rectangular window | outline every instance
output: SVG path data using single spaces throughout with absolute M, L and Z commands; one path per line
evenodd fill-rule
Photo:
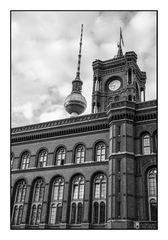
M 22 193 L 21 189 L 19 189 L 17 194 L 16 201 L 16 202 L 20 202 Z
M 84 185 L 80 185 L 79 198 L 79 199 L 83 199 L 84 193 Z
M 74 199 L 78 199 L 78 185 L 74 185 L 73 198 Z
M 21 196 L 21 200 L 19 201 L 24 202 L 24 200 L 26 192 L 26 187 L 23 187 L 22 195 Z
M 95 199 L 98 198 L 100 198 L 100 183 L 95 183 Z
M 150 137 L 151 136 L 148 135 L 144 136 L 143 141 L 143 153 L 146 154 L 150 154 Z
M 144 154 L 150 154 L 150 146 L 145 147 L 144 145 Z
M 39 205 L 37 211 L 37 216 L 36 223 L 39 224 L 41 219 L 41 205 Z
M 105 154 L 101 156 L 101 161 L 105 161 Z
M 58 155 L 57 161 L 57 165 L 61 165 L 61 155 Z
M 50 221 L 51 224 L 55 224 L 56 210 L 56 206 L 54 205 L 53 204 L 51 212 Z
M 60 186 L 59 196 L 59 200 L 62 200 L 63 198 L 63 190 L 64 186 Z
M 35 191 L 34 200 L 34 202 L 38 202 L 39 200 L 40 187 L 38 186 Z
M 101 198 L 106 198 L 106 183 L 104 182 L 103 181 L 102 185 Z
M 27 160 L 23 159 L 22 165 L 22 169 L 25 169 L 26 163 L 25 161 Z
M 39 201 L 40 203 L 43 199 L 44 188 L 41 186 L 40 188 L 39 197 Z
M 62 212 L 62 206 L 63 205 L 59 204 L 58 203 L 57 208 L 56 220 L 56 224 L 60 223 L 61 222 Z
M 144 138 L 144 146 L 149 146 L 150 144 L 150 139 L 148 138 Z
M 31 218 L 31 224 L 34 225 L 35 225 L 36 219 L 36 208 L 37 207 L 33 206 Z
M 57 200 L 58 198 L 58 186 L 54 186 L 53 199 L 53 200 Z
M 152 196 L 152 195 L 155 196 L 156 194 L 156 183 L 155 178 L 151 178 L 149 179 L 149 183 L 150 189 L 149 187 L 150 192 L 149 190 L 149 195 Z
M 101 149 L 97 149 L 97 155 L 100 155 L 101 153 Z

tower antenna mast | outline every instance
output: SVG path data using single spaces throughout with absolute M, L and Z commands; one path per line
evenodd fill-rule
M 79 48 L 78 60 L 77 69 L 76 78 L 80 78 L 80 70 L 81 56 L 82 43 L 83 31 L 83 23 L 81 26 L 81 34 Z

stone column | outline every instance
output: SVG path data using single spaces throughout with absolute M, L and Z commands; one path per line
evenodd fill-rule
M 41 222 L 40 226 L 42 229 L 44 225 L 45 228 L 45 226 L 48 222 L 47 215 L 47 211 L 49 207 L 48 199 L 49 191 L 49 184 L 48 182 L 45 186 L 44 196 L 43 201 L 42 207 Z
M 90 195 L 90 182 L 88 179 L 85 183 L 85 191 L 83 210 L 83 217 L 82 226 L 80 227 L 88 229 L 89 227 L 89 217 L 90 203 L 89 205 L 90 201 L 89 203 Z
M 68 198 L 69 186 L 69 182 L 65 182 L 64 191 L 64 196 L 62 206 L 62 218 L 60 228 L 64 228 L 62 229 L 66 228 L 67 224 L 69 223 L 69 219 L 67 219 L 68 214 L 67 210 L 68 212 Z
M 121 124 L 121 122 L 110 122 L 110 140 L 109 163 L 109 170 L 108 193 L 108 207 L 109 205 L 108 213 L 107 228 L 112 229 L 125 229 L 133 227 L 133 221 L 132 221 L 135 217 L 135 178 L 134 167 L 135 169 L 134 162 L 134 136 L 133 123 L 124 119 Z M 121 141 L 120 152 L 116 146 L 117 141 Z M 118 132 L 118 127 L 121 127 L 119 134 Z

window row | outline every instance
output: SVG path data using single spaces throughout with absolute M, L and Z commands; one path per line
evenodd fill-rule
M 94 177 L 92 187 L 92 224 L 104 224 L 106 221 L 106 199 L 107 179 L 105 175 L 100 173 Z M 71 190 L 69 214 L 69 224 L 81 224 L 83 220 L 84 208 L 85 182 L 85 179 L 82 175 L 78 175 L 73 178 L 71 185 Z M 56 177 L 51 184 L 51 192 L 50 199 L 48 203 L 49 210 L 49 214 L 48 223 L 51 225 L 59 224 L 62 220 L 62 214 L 65 183 L 63 177 Z M 45 185 L 44 180 L 40 178 L 35 181 L 32 190 L 32 196 L 30 202 L 30 208 L 29 223 L 27 224 L 34 225 L 39 225 L 41 222 L 43 202 L 44 202 L 45 189 Z M 27 188 L 26 184 L 24 179 L 16 184 L 16 188 L 14 192 L 14 198 L 12 214 L 12 225 L 18 225 L 22 224 L 23 211 L 24 207 Z
M 84 145 L 81 144 L 77 146 L 74 151 L 74 163 L 78 164 L 86 162 L 85 161 L 86 149 Z M 95 149 L 95 161 L 102 161 L 106 160 L 106 146 L 104 142 L 100 142 L 96 144 Z M 38 153 L 36 167 L 43 167 L 47 166 L 47 163 L 48 153 L 46 149 L 43 149 Z M 26 152 L 22 153 L 20 162 L 19 167 L 19 169 L 28 169 L 30 166 L 31 155 L 29 151 L 24 151 Z M 58 165 L 64 165 L 66 158 L 66 150 L 64 147 L 60 147 L 56 152 L 55 159 L 55 164 Z M 11 168 L 13 168 L 14 156 L 15 155 L 11 154 Z
M 49 198 L 45 196 L 45 188 L 46 186 L 43 179 L 40 178 L 36 180 L 32 187 L 29 200 L 29 209 L 26 211 L 29 215 L 27 217 L 29 225 L 39 225 L 42 221 L 42 215 L 43 205 L 46 201 L 46 199 L 49 199 L 47 203 L 49 215 L 46 221 L 49 225 L 53 225 L 58 224 L 62 222 L 63 203 L 65 192 L 65 180 L 61 177 L 56 177 L 52 182 L 50 187 L 51 191 L 49 191 Z M 91 220 L 92 224 L 102 224 L 106 223 L 106 219 L 107 205 L 106 201 L 107 197 L 107 177 L 102 173 L 100 173 L 95 176 L 91 185 L 91 197 L 90 201 L 91 215 Z M 85 178 L 81 175 L 76 175 L 72 180 L 70 187 L 70 202 L 68 210 L 68 222 L 71 224 L 81 224 L 83 220 L 84 212 L 85 186 L 86 184 Z M 25 200 L 27 189 L 26 181 L 22 180 L 17 182 L 15 187 L 12 211 L 12 225 L 19 225 L 24 223 L 23 217 L 24 207 L 28 202 L 27 200 Z M 146 175 L 147 189 L 147 195 L 148 209 L 149 221 L 157 221 L 157 172 L 156 168 L 152 168 L 148 170 Z M 119 205 L 120 209 L 121 212 L 121 205 Z M 43 222 L 45 221 L 43 218 Z

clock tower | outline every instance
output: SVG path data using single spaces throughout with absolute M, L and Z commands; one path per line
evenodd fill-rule
M 145 101 L 145 93 L 146 73 L 141 71 L 137 63 L 137 56 L 135 52 L 131 51 L 123 54 L 122 45 L 124 45 L 121 29 L 120 30 L 120 40 L 118 44 L 118 50 L 117 54 L 114 58 L 105 61 L 97 60 L 93 62 L 93 70 L 94 74 L 92 100 L 92 113 L 103 112 L 107 113 L 109 128 L 109 151 L 108 160 L 109 164 L 108 181 L 108 206 L 107 227 L 115 229 L 131 228 L 133 219 L 136 219 L 136 207 L 137 209 L 136 200 L 136 174 L 135 137 L 136 130 L 135 125 L 135 117 L 140 102 Z
M 120 29 L 120 41 L 118 44 L 118 51 L 117 55 L 112 58 L 113 59 L 103 61 L 99 60 L 95 60 L 92 65 L 93 65 L 93 80 L 92 103 L 92 113 L 107 111 L 107 106 L 112 102 L 126 101 L 139 102 L 145 101 L 145 93 L 146 73 L 140 70 L 137 63 L 137 54 L 133 51 L 127 52 L 123 55 L 122 47 L 122 43 L 124 44 L 121 31 Z

